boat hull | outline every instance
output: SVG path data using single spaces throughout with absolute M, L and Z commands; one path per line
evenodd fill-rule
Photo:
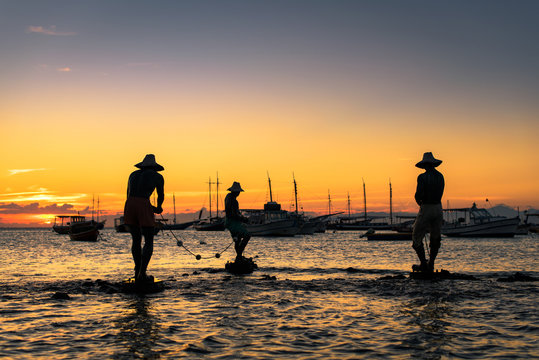
M 298 234 L 303 235 L 312 235 L 315 233 L 318 226 L 318 222 L 312 221 L 308 221 L 304 223 L 303 223 L 299 230 Z
M 245 226 L 248 232 L 253 236 L 292 236 L 297 235 L 300 229 L 295 220 L 291 219 L 287 219 L 261 224 L 246 224 Z
M 512 237 L 516 234 L 518 225 L 520 220 L 517 216 L 516 218 L 503 219 L 490 221 L 478 224 L 458 225 L 447 224 L 442 227 L 442 234 L 449 237 Z
M 96 242 L 98 238 L 99 234 L 99 232 L 95 227 L 94 229 L 90 229 L 86 231 L 77 232 L 77 233 L 70 232 L 69 235 L 71 240 L 74 241 L 79 241 Z
M 189 222 L 173 224 L 164 224 L 163 226 L 163 230 L 183 230 L 197 223 L 197 221 L 191 221 Z
M 412 233 L 410 232 L 384 232 L 376 233 L 377 232 L 370 234 L 366 235 L 367 239 L 373 241 L 408 241 L 412 240 Z
M 64 226 L 56 225 L 52 227 L 54 228 L 53 229 L 56 233 L 61 234 L 68 234 L 69 232 L 69 226 Z
M 328 224 L 327 225 L 327 229 L 333 230 L 348 231 L 369 230 L 369 229 L 382 230 L 391 230 L 391 226 L 386 224 L 381 225 L 369 224 L 348 224 L 334 223 L 330 223 Z
M 197 223 L 194 227 L 197 231 L 224 231 L 225 229 L 224 219 L 222 218 L 221 218 L 217 220 L 213 220 L 210 222 L 201 222 Z

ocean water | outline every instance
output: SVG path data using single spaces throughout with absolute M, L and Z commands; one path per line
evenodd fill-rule
M 288 238 L 252 238 L 244 254 L 254 259 L 260 268 L 251 275 L 235 276 L 223 271 L 225 262 L 235 257 L 231 247 L 218 259 L 214 255 L 231 243 L 228 232 L 175 231 L 176 236 L 194 253 L 203 257 L 200 261 L 176 245 L 176 239 L 169 233 L 157 235 L 149 273 L 165 281 L 166 287 L 163 292 L 145 295 L 129 294 L 114 290 L 122 280 L 132 276 L 133 266 L 130 251 L 130 236 L 105 229 L 98 243 L 71 242 L 68 237 L 43 230 L 0 230 L 0 358 L 94 359 L 171 358 L 204 359 L 525 359 L 539 357 L 538 281 L 499 282 L 519 272 L 538 279 L 539 237 L 531 235 L 505 239 L 443 239 L 436 267 L 475 276 L 476 280 L 413 280 L 408 277 L 410 267 L 416 260 L 410 242 L 366 241 L 359 232 L 338 232 Z M 67 293 L 70 299 L 54 299 L 56 293 Z

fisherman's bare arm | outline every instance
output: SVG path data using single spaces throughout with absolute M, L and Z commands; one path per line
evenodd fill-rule
M 156 187 L 157 195 L 157 207 L 155 211 L 155 213 L 160 214 L 163 212 L 162 203 L 163 205 L 164 199 L 164 179 L 162 175 L 158 174 Z

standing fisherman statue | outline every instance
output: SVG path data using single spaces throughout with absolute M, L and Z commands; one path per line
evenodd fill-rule
M 135 165 L 139 169 L 131 173 L 128 180 L 127 197 L 124 210 L 124 219 L 125 225 L 127 225 L 132 237 L 132 254 L 135 265 L 135 280 L 137 284 L 146 283 L 153 283 L 153 277 L 147 276 L 146 272 L 153 252 L 153 243 L 155 227 L 156 226 L 154 213 L 161 214 L 163 210 L 162 206 L 164 199 L 164 177 L 157 172 L 165 169 L 157 163 L 153 154 L 147 154 L 143 161 Z M 152 206 L 150 202 L 150 197 L 155 189 L 157 193 L 157 207 Z M 144 247 L 141 248 L 142 235 L 144 238 Z
M 425 172 L 419 175 L 417 179 L 417 187 L 415 195 L 415 199 L 420 208 L 413 227 L 413 247 L 420 261 L 420 266 L 415 265 L 413 268 L 422 272 L 432 273 L 434 270 L 434 262 L 439 250 L 441 241 L 441 228 L 443 220 L 443 213 L 441 200 L 444 190 L 445 184 L 443 175 L 435 169 L 443 162 L 435 158 L 431 152 L 425 152 L 421 161 L 416 164 L 416 167 L 425 169 Z M 423 237 L 430 232 L 430 245 L 429 260 L 427 261 L 423 244 Z

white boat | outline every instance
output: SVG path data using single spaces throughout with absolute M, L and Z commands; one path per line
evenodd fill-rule
M 478 208 L 474 202 L 471 208 L 445 209 L 446 212 L 454 215 L 453 221 L 445 222 L 442 228 L 442 234 L 451 237 L 513 237 L 516 233 L 520 221 L 519 217 L 509 218 L 498 216 L 494 216 L 487 210 L 482 208 Z
M 287 211 L 281 209 L 281 205 L 272 199 L 271 181 L 268 174 L 268 179 L 270 195 L 270 201 L 264 204 L 264 210 L 241 210 L 246 213 L 249 220 L 245 226 L 246 228 L 252 236 L 295 236 L 300 230 L 300 224 L 297 216 L 293 216 Z

